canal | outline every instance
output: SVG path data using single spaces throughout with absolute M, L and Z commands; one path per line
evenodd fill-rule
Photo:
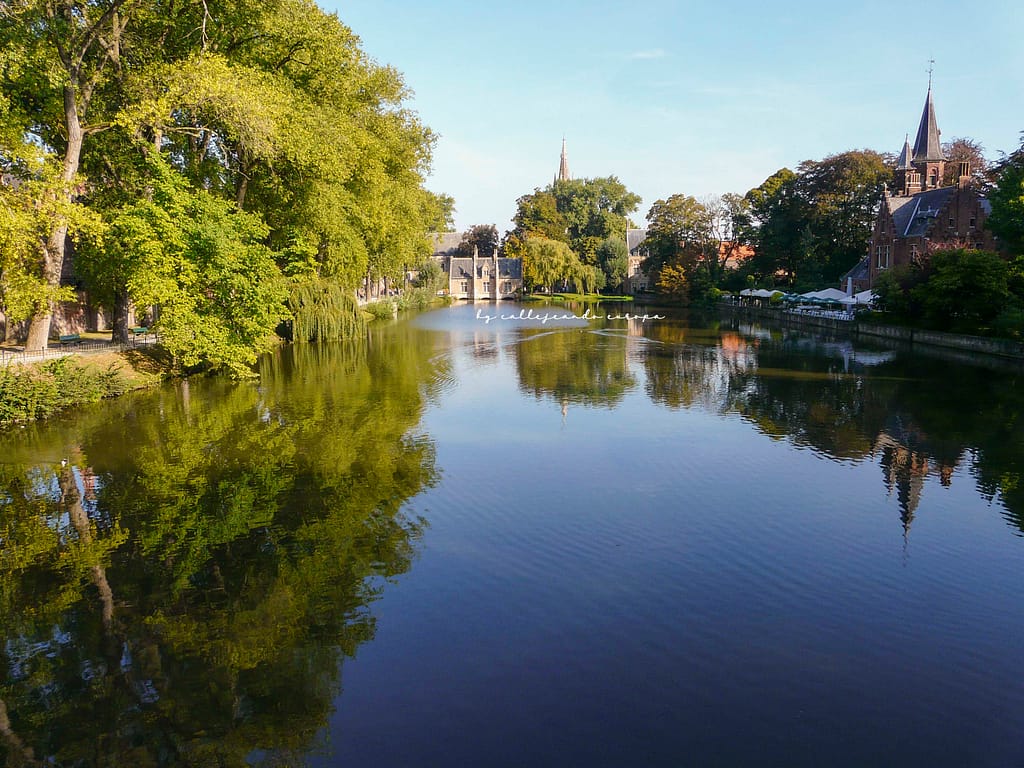
M 1024 373 L 916 356 L 910 352 L 658 310 L 662 318 L 613 316 L 641 312 L 623 304 L 596 308 L 503 304 L 444 308 L 374 326 L 360 342 L 287 346 L 262 359 L 255 383 L 193 378 L 0 434 L 0 751 L 8 765 L 617 766 L 1024 766 Z

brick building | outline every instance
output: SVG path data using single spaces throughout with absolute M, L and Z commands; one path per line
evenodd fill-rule
M 869 252 L 865 260 L 844 277 L 851 279 L 857 290 L 873 286 L 879 274 L 891 268 L 912 263 L 937 249 L 964 247 L 993 250 L 997 245 L 984 223 L 992 208 L 983 193 L 972 181 L 970 168 L 967 163 L 960 163 L 956 185 L 941 186 L 946 163 L 936 119 L 930 82 L 915 142 L 912 148 L 908 136 L 899 157 L 893 180 L 893 190 L 886 186 L 872 233 Z

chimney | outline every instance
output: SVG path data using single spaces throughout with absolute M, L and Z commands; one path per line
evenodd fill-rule
M 959 188 L 963 189 L 969 186 L 971 180 L 970 169 L 970 165 L 968 161 L 962 161 L 959 163 L 958 184 Z

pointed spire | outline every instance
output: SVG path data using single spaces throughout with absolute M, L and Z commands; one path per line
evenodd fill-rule
M 931 88 L 931 73 L 929 73 L 929 87 L 914 147 L 914 162 L 938 161 L 945 160 L 941 149 L 940 134 L 936 120 Z
M 913 151 L 911 148 L 909 141 L 909 135 L 907 134 L 905 138 L 905 143 L 898 159 L 897 170 L 913 170 Z
M 564 136 L 563 137 L 562 147 L 559 170 L 557 181 L 571 181 L 571 176 L 569 170 L 566 146 L 566 140 Z

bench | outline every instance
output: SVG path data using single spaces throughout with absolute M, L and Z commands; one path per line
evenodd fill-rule
M 80 334 L 76 333 L 72 334 L 59 335 L 59 342 L 63 345 L 79 344 L 82 340 Z
M 134 327 L 129 329 L 131 333 L 135 336 L 146 335 L 149 331 L 148 327 Z

